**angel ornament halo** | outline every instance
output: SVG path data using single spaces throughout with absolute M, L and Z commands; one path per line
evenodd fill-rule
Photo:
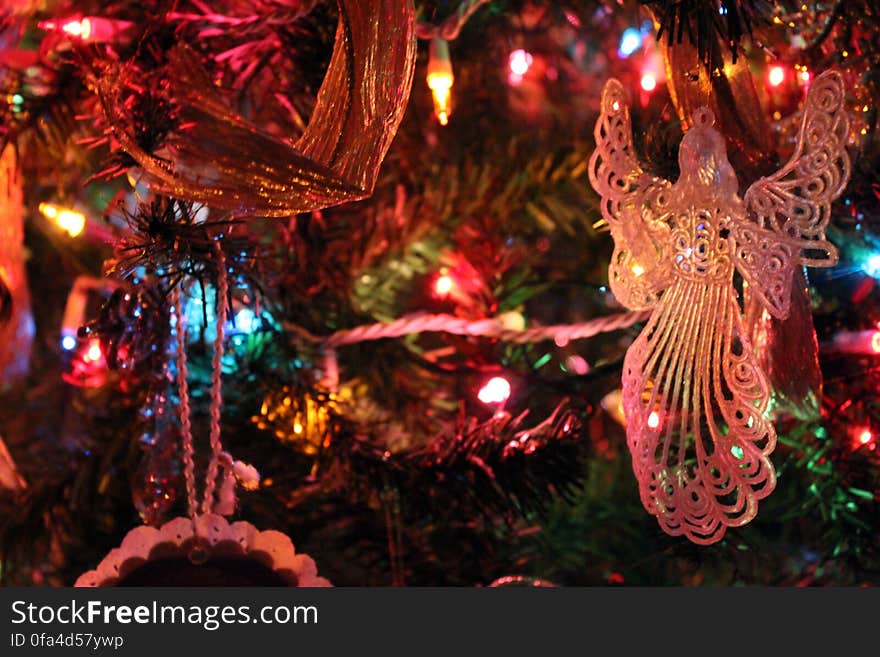
M 793 156 L 779 171 L 752 184 L 740 199 L 736 174 L 728 160 L 724 138 L 714 126 L 714 114 L 707 108 L 698 108 L 679 148 L 680 177 L 674 183 L 643 171 L 635 154 L 629 113 L 622 84 L 613 78 L 606 83 L 594 133 L 597 145 L 589 166 L 590 183 L 601 197 L 602 216 L 609 226 L 615 244 L 608 276 L 615 298 L 632 310 L 652 309 L 651 318 L 627 352 L 622 373 L 622 389 L 627 438 L 642 503 L 669 535 L 683 535 L 699 545 L 720 541 L 728 527 L 742 526 L 756 517 L 759 501 L 772 493 L 777 478 L 770 457 L 776 442 L 775 428 L 765 415 L 771 392 L 743 326 L 743 317 L 734 283 L 735 272 L 773 316 L 784 319 L 789 312 L 793 270 L 799 266 L 833 266 L 837 261 L 837 249 L 824 238 L 832 201 L 840 195 L 849 179 L 850 163 L 845 147 L 849 132 L 842 77 L 829 71 L 815 79 L 809 90 Z

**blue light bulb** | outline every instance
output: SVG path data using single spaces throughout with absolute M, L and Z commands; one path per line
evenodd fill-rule
M 875 278 L 880 278 L 880 253 L 875 253 L 868 257 L 862 265 L 862 269 L 869 275 Z
M 252 333 L 256 331 L 260 328 L 261 322 L 260 318 L 249 308 L 242 308 L 235 316 L 235 327 L 240 331 L 247 333 Z
M 76 347 L 77 341 L 75 336 L 68 334 L 62 336 L 61 344 L 62 348 L 66 351 L 72 351 Z
M 620 43 L 618 53 L 621 58 L 626 58 L 640 48 L 642 44 L 642 35 L 639 29 L 631 27 L 624 30 Z

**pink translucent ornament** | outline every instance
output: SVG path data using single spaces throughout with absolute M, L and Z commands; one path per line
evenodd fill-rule
M 590 181 L 602 198 L 603 219 L 609 224 L 615 245 L 609 269 L 610 286 L 618 299 L 632 310 L 653 309 L 651 319 L 626 354 L 622 379 L 623 401 L 628 442 L 643 504 L 670 535 L 683 535 L 695 543 L 710 544 L 722 539 L 727 527 L 745 525 L 757 515 L 758 501 L 773 492 L 777 475 L 769 458 L 777 442 L 774 428 L 765 416 L 771 392 L 745 331 L 733 276 L 738 272 L 771 316 L 784 319 L 789 312 L 794 268 L 804 265 L 829 267 L 837 262 L 836 249 L 824 238 L 832 200 L 841 194 L 851 171 L 845 147 L 848 131 L 843 82 L 839 74 L 828 72 L 816 78 L 809 91 L 797 145 L 791 160 L 775 174 L 754 182 L 740 199 L 737 176 L 728 160 L 724 138 L 714 126 L 714 114 L 707 108 L 698 109 L 679 149 L 680 177 L 675 183 L 647 174 L 640 166 L 633 147 L 631 124 L 623 87 L 617 80 L 609 80 L 603 92 L 601 113 L 594 132 L 598 144 L 590 163 Z
M 177 501 L 184 486 L 177 447 L 180 437 L 177 425 L 165 422 L 161 429 L 162 435 L 154 436 L 154 444 L 148 445 L 133 478 L 131 492 L 134 505 L 144 524 L 158 526 L 165 520 L 166 515 Z

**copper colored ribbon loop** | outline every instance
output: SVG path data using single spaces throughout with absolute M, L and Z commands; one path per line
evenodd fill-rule
M 362 199 L 372 193 L 381 164 L 405 112 L 411 88 L 416 51 L 415 14 L 412 0 L 339 0 L 340 15 L 332 57 L 310 121 L 304 133 L 293 145 L 266 133 L 229 108 L 217 92 L 195 55 L 184 46 L 178 46 L 170 56 L 168 69 L 179 129 L 168 135 L 157 153 L 148 153 L 138 144 L 121 98 L 117 76 L 105 74 L 94 82 L 115 140 L 143 169 L 143 178 L 157 192 L 239 213 L 260 216 L 286 216 Z

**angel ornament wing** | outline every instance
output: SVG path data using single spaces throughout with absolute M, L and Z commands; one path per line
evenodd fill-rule
M 740 199 L 737 177 L 727 157 L 724 138 L 714 126 L 714 116 L 707 107 L 697 110 L 679 148 L 680 178 L 674 183 L 644 173 L 634 152 L 630 119 L 622 84 L 610 79 L 603 90 L 601 113 L 594 131 L 597 147 L 590 161 L 590 182 L 601 197 L 603 217 L 610 227 L 615 246 L 609 269 L 610 286 L 618 299 L 630 309 L 654 309 L 648 323 L 626 353 L 622 377 L 623 407 L 627 422 L 627 439 L 643 505 L 670 535 L 683 535 L 699 545 L 719 542 L 728 527 L 743 526 L 756 516 L 759 501 L 774 491 L 776 476 L 770 457 L 776 442 L 774 427 L 765 416 L 771 392 L 745 331 L 734 276 L 737 271 L 773 316 L 783 318 L 788 313 L 793 269 L 799 266 L 829 266 L 836 263 L 836 249 L 824 238 L 832 201 L 843 191 L 851 171 L 845 147 L 848 131 L 843 82 L 838 74 L 830 72 L 816 78 L 808 93 L 796 148 L 789 162 L 773 175 L 756 181 Z

